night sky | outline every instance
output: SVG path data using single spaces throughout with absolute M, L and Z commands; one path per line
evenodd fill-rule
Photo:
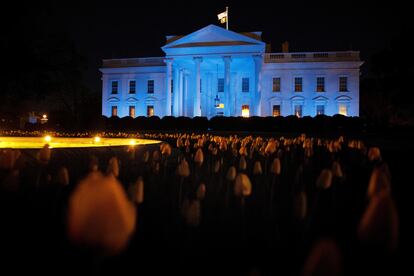
M 118 0 L 109 2 L 97 1 L 89 1 L 85 3 L 74 1 L 42 1 L 25 5 L 19 2 L 7 13 L 9 17 L 4 24 L 8 26 L 16 25 L 30 33 L 32 27 L 50 29 L 64 33 L 74 42 L 80 54 L 86 58 L 88 66 L 84 74 L 87 85 L 95 91 L 100 91 L 100 74 L 98 70 L 102 59 L 155 56 L 162 56 L 161 46 L 165 45 L 165 35 L 178 34 L 176 35 L 188 34 L 210 24 L 220 25 L 216 15 L 224 10 L 229 5 L 230 29 L 237 32 L 250 31 L 263 31 L 262 38 L 267 43 L 271 43 L 273 52 L 281 51 L 281 42 L 289 41 L 291 51 L 317 51 L 360 50 L 362 60 L 368 60 L 371 55 L 389 46 L 393 37 L 398 35 L 406 19 L 402 16 L 404 8 L 396 1 L 389 2 L 367 1 L 354 2 L 350 1 L 271 1 L 255 0 L 249 5 L 240 1 L 146 1 L 132 1 Z

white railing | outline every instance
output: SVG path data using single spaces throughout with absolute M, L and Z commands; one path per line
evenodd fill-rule
M 264 63 L 273 63 L 294 62 L 318 62 L 349 61 L 360 61 L 359 52 L 357 51 L 345 51 L 341 52 L 304 52 L 282 53 L 265 53 Z
M 164 57 L 148 57 L 146 58 L 138 58 L 116 59 L 104 59 L 103 62 L 103 67 L 107 67 L 111 68 L 118 67 L 130 67 L 151 66 L 163 66 L 165 65 L 164 61 Z

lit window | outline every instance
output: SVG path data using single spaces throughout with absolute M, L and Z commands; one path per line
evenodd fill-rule
M 281 116 L 280 115 L 280 105 L 273 105 L 272 113 L 273 117 Z
M 302 77 L 295 77 L 294 80 L 294 91 L 297 92 L 302 92 L 303 87 L 302 86 Z
M 218 82 L 217 91 L 220 92 L 224 92 L 224 78 L 218 78 Z
M 302 116 L 302 105 L 295 105 L 294 108 L 294 115 L 298 117 L 299 118 L 303 117 Z
M 118 116 L 118 111 L 117 113 L 118 110 L 117 106 L 112 106 L 111 109 L 111 116 Z
M 316 108 L 316 114 L 319 115 L 324 115 L 325 113 L 325 106 L 323 105 L 317 105 Z
M 129 116 L 133 118 L 135 118 L 135 106 L 129 106 Z
M 111 84 L 111 93 L 113 94 L 117 94 L 118 92 L 118 81 L 112 81 Z
M 148 80 L 147 85 L 147 93 L 152 93 L 150 94 L 154 93 L 154 80 Z
M 319 92 L 324 92 L 325 90 L 325 78 L 323 77 L 317 77 L 317 84 L 316 91 Z
M 154 116 L 154 106 L 152 105 L 148 105 L 147 108 L 147 116 L 149 117 Z
M 348 112 L 347 111 L 348 109 L 346 104 L 339 104 L 339 111 L 338 113 L 345 116 L 348 116 Z
M 242 117 L 249 117 L 249 105 L 242 105 Z
M 242 78 L 242 92 L 249 92 L 249 78 Z
M 339 90 L 340 92 L 344 92 L 348 91 L 347 83 L 348 81 L 347 82 L 348 78 L 346 77 L 340 77 L 339 80 Z
M 280 92 L 281 90 L 281 80 L 278 76 L 278 78 L 273 78 L 272 88 L 272 92 Z
M 136 92 L 136 82 L 135 80 L 131 80 L 130 82 L 129 80 L 129 93 L 131 94 L 135 94 Z

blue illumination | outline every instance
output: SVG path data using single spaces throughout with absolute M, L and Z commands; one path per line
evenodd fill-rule
M 102 96 L 102 115 L 111 116 L 113 107 L 117 107 L 118 117 L 130 116 L 130 107 L 135 107 L 135 116 L 147 116 L 150 107 L 153 114 L 160 117 L 167 116 L 201 116 L 212 117 L 217 115 L 232 116 L 247 115 L 247 106 L 249 116 L 274 116 L 278 114 L 285 116 L 289 115 L 314 116 L 322 112 L 327 115 L 345 113 L 349 116 L 359 116 L 359 69 L 362 64 L 359 58 L 359 52 L 349 51 L 345 52 L 265 53 L 265 44 L 261 39 L 261 32 L 237 33 L 214 25 L 210 25 L 185 36 L 167 36 L 167 44 L 161 48 L 166 53 L 165 57 L 105 60 L 101 69 L 103 85 Z M 133 86 L 133 97 L 131 97 L 131 82 Z

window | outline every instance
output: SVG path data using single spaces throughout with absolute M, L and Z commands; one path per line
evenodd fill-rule
M 147 85 L 147 93 L 152 93 L 150 94 L 154 93 L 154 80 L 148 80 Z
M 249 78 L 242 78 L 242 92 L 249 92 Z
M 324 92 L 325 90 L 325 78 L 323 77 L 317 77 L 317 81 L 316 90 L 318 92 Z
M 118 114 L 117 110 L 118 110 L 117 106 L 112 106 L 111 109 L 111 116 L 118 116 Z
M 349 116 L 347 115 L 348 113 L 347 111 L 348 109 L 346 104 L 339 104 L 339 111 L 338 113 L 345 116 Z
M 218 78 L 218 82 L 217 91 L 220 92 L 224 92 L 224 78 Z
M 202 93 L 202 80 L 200 77 L 200 84 L 199 82 L 200 88 L 200 93 Z
M 135 118 L 135 106 L 129 106 L 129 116 L 133 118 Z
M 278 76 L 278 78 L 273 78 L 272 88 L 272 92 L 280 92 L 281 90 L 281 80 Z
M 171 92 L 172 94 L 174 89 L 172 88 L 174 87 L 173 84 L 173 79 L 171 79 Z
M 348 91 L 347 83 L 347 79 L 349 78 L 345 77 L 340 77 L 339 80 L 339 90 L 340 92 L 344 92 Z
M 249 117 L 249 105 L 242 105 L 242 117 Z
M 129 80 L 129 93 L 131 94 L 135 94 L 136 92 L 136 82 L 135 80 L 131 80 L 130 82 Z
M 302 105 L 295 105 L 294 108 L 294 115 L 298 117 L 299 118 L 303 117 L 302 116 Z
M 118 81 L 112 81 L 111 84 L 111 94 L 117 94 L 118 92 Z
M 148 105 L 147 108 L 147 116 L 149 117 L 154 116 L 154 106 L 152 105 Z
M 303 87 L 302 86 L 302 77 L 295 77 L 294 80 L 294 91 L 297 92 L 302 92 Z
M 280 105 L 273 105 L 272 114 L 273 118 L 274 117 L 280 116 Z
M 324 115 L 325 113 L 325 106 L 323 105 L 316 105 L 316 115 Z

